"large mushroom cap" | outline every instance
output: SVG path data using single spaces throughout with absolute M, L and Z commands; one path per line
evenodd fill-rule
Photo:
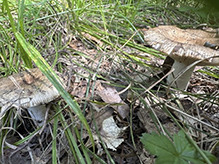
M 12 75 L 8 77 L 2 78 L 0 80 L 0 106 L 2 107 L 7 104 L 9 103 L 22 107 L 27 108 L 47 103 L 53 100 L 59 96 L 59 92 L 56 89 L 43 73 L 38 68 L 34 68 L 27 71 L 23 71 L 23 72 Z
M 168 55 L 172 58 L 187 65 L 188 65 L 198 60 L 203 60 L 197 65 L 219 65 L 219 51 L 214 50 L 208 47 L 203 46 L 206 42 L 210 42 L 210 43 L 219 45 L 219 39 L 216 33 L 211 33 L 200 30 L 185 30 L 178 28 L 174 26 L 160 26 L 153 28 L 147 29 L 143 31 L 144 35 L 144 39 L 148 45 L 149 45 L 155 49 L 167 54 Z

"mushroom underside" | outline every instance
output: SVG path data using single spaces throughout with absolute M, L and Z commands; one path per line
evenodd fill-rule
M 39 106 L 31 107 L 27 108 L 28 112 L 33 120 L 36 126 L 38 127 L 43 126 L 44 122 L 46 118 L 46 114 L 47 110 L 45 105 L 37 105 Z

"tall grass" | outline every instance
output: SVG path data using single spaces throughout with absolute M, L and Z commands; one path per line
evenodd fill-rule
M 123 60 L 127 61 L 128 65 L 135 64 L 146 69 L 158 70 L 160 69 L 144 62 L 150 60 L 150 56 L 164 60 L 165 56 L 152 49 L 143 46 L 137 43 L 144 43 L 143 36 L 138 30 L 139 27 L 156 26 L 161 22 L 165 22 L 171 24 L 181 24 L 179 17 L 186 20 L 182 26 L 193 26 L 202 23 L 202 17 L 195 13 L 189 15 L 184 12 L 190 9 L 186 1 L 180 1 L 181 6 L 177 9 L 178 3 L 171 3 L 166 6 L 162 5 L 161 1 L 145 1 L 141 0 L 113 1 L 112 0 L 106 1 L 101 0 L 89 1 L 80 0 L 78 1 L 60 1 L 56 0 L 50 1 L 45 0 L 41 1 L 11 1 L 3 0 L 0 21 L 0 45 L 1 49 L 0 54 L 0 75 L 5 76 L 9 75 L 13 72 L 18 72 L 26 68 L 39 67 L 42 71 L 58 90 L 63 98 L 70 108 L 70 113 L 77 115 L 81 122 L 81 128 L 73 127 L 76 136 L 72 136 L 72 129 L 66 124 L 66 120 L 62 113 L 63 109 L 57 108 L 57 114 L 54 118 L 53 138 L 53 155 L 52 157 L 53 163 L 57 163 L 56 150 L 56 146 L 57 125 L 60 120 L 71 151 L 76 163 L 91 163 L 93 158 L 90 157 L 89 153 L 93 154 L 94 158 L 102 163 L 106 163 L 95 154 L 95 146 L 91 130 L 78 104 L 64 89 L 59 83 L 58 77 L 53 70 L 59 57 L 59 51 L 70 48 L 68 46 L 74 36 L 78 38 L 86 43 L 90 44 L 90 42 L 82 33 L 87 33 L 103 42 L 104 43 L 102 47 L 92 42 L 101 52 L 109 52 L 106 47 L 109 46 L 115 51 L 113 58 L 119 57 L 121 60 L 117 61 L 118 67 L 121 67 L 124 74 L 124 79 L 129 83 L 135 84 L 130 88 L 138 95 L 141 102 L 146 108 L 147 104 L 141 94 L 147 88 L 144 88 L 129 76 L 128 68 L 135 70 L 120 62 Z M 82 135 L 78 132 L 84 127 L 89 135 L 92 145 L 92 149 L 88 149 L 83 142 Z M 2 129 L 0 135 L 0 154 L 3 153 L 5 137 L 9 134 L 10 130 Z M 131 53 L 127 53 L 123 48 L 130 47 L 140 52 L 149 54 L 149 57 L 144 57 Z M 39 129 L 14 144 L 18 145 L 25 142 L 33 136 Z M 105 150 L 111 162 L 115 163 L 106 148 Z M 146 76 L 140 72 L 135 71 L 139 77 Z M 107 79 L 97 74 L 98 78 Z M 74 61 L 76 64 L 80 65 L 80 61 Z M 192 7 L 199 5 L 194 2 Z M 4 118 L 7 123 L 10 114 L 8 118 Z M 156 117 L 152 115 L 157 123 Z M 193 21 L 193 24 L 188 24 Z

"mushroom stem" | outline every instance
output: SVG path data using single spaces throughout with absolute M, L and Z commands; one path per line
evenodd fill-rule
M 193 66 L 187 70 L 186 70 L 189 65 L 185 64 L 186 63 L 179 62 L 175 60 L 174 64 L 173 64 L 172 68 L 174 68 L 174 70 L 167 78 L 167 83 L 175 87 L 176 87 L 181 90 L 186 90 L 188 86 L 188 81 L 189 83 L 190 77 L 191 75 L 194 70 L 195 66 Z
M 37 105 L 39 106 L 31 107 L 27 108 L 28 111 L 34 122 L 37 127 L 39 127 L 43 125 L 45 118 L 47 109 L 46 109 L 45 105 Z

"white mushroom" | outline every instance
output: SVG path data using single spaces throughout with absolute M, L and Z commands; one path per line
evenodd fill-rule
M 56 89 L 43 73 L 38 68 L 34 68 L 23 72 L 12 75 L 8 77 L 2 78 L 0 80 L 0 105 L 1 109 L 0 116 L 0 121 L 8 109 L 12 106 L 19 108 L 26 108 L 37 126 L 42 126 L 43 124 L 43 120 L 45 120 L 45 116 L 46 110 L 45 104 L 53 100 L 59 96 L 59 92 Z
M 175 60 L 173 66 L 171 67 L 175 69 L 174 70 L 173 73 L 168 76 L 167 81 L 170 85 L 173 81 L 174 82 L 174 86 L 182 90 L 186 90 L 187 88 L 190 77 L 196 65 L 203 66 L 215 66 L 219 65 L 219 52 L 203 46 L 196 45 L 182 44 L 181 46 L 175 47 L 175 48 L 169 56 L 173 58 Z M 192 64 L 196 62 L 197 60 L 197 64 Z
M 174 63 L 172 67 L 174 70 L 167 78 L 167 83 L 172 85 L 182 90 L 187 90 L 188 82 L 193 71 L 196 65 L 206 66 L 204 65 L 213 66 L 219 65 L 219 51 L 214 50 L 210 48 L 203 46 L 209 39 L 214 43 L 219 43 L 219 39 L 215 38 L 216 34 L 209 33 L 201 31 L 193 30 L 183 30 L 178 28 L 174 26 L 158 26 L 160 27 L 153 28 L 143 31 L 144 35 L 144 38 L 148 45 L 155 49 L 167 54 L 173 59 L 174 59 Z

